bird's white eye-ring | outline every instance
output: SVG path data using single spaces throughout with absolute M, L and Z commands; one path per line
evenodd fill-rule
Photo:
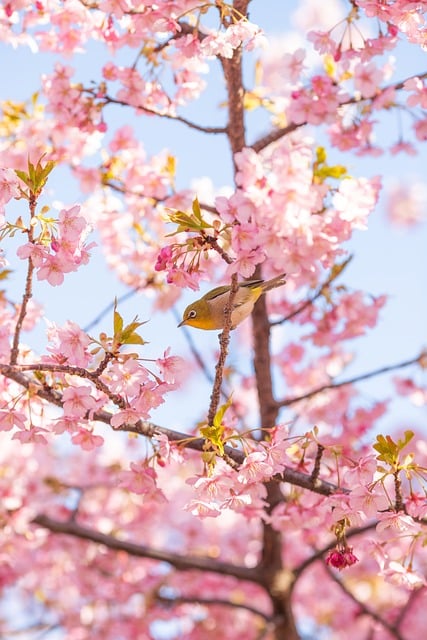
M 194 309 L 192 309 L 188 314 L 188 318 L 192 318 L 191 319 L 196 317 L 197 313 L 198 312 Z

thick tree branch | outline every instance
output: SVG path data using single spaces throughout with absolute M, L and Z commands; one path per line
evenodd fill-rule
M 260 566 L 264 583 L 270 595 L 274 618 L 278 620 L 273 636 L 278 639 L 284 637 L 288 640 L 297 640 L 299 636 L 296 629 L 289 594 L 278 591 L 276 579 L 282 569 L 281 534 L 273 529 L 269 523 L 262 522 L 263 531 L 262 554 Z M 274 426 L 278 410 L 273 401 L 269 342 L 270 328 L 264 295 L 257 302 L 253 311 L 254 363 L 258 394 L 261 427 L 267 429 Z M 246 137 L 243 100 L 244 96 L 241 49 L 236 49 L 231 59 L 220 58 L 226 83 L 228 102 L 228 118 L 227 133 L 235 169 L 237 171 L 236 156 L 246 145 Z M 269 504 L 266 512 L 270 512 L 276 502 L 281 499 L 279 484 L 272 481 L 266 484 Z M 234 0 L 233 7 L 240 16 L 247 16 L 249 0 Z M 255 270 L 254 277 L 259 279 L 261 272 L 259 267 Z
M 147 546 L 134 543 L 108 535 L 79 524 L 75 520 L 61 521 L 40 513 L 33 519 L 33 523 L 45 528 L 54 533 L 64 534 L 99 544 L 116 551 L 124 551 L 133 556 L 152 559 L 168 563 L 178 570 L 183 571 L 196 570 L 212 572 L 235 577 L 239 579 L 259 583 L 259 576 L 256 568 L 250 568 L 219 561 L 208 558 L 198 557 L 157 550 Z
M 150 438 L 156 439 L 156 435 L 167 437 L 169 441 L 188 449 L 200 452 L 205 451 L 208 443 L 204 438 L 196 438 L 190 435 L 160 426 L 145 420 L 141 420 L 134 424 L 125 424 L 113 430 L 133 433 Z M 15 367 L 0 363 L 0 373 L 4 375 L 26 389 L 31 389 L 32 394 L 37 396 L 56 406 L 63 408 L 62 395 L 47 385 L 42 385 L 39 381 L 22 373 L 19 366 Z M 277 482 L 286 482 L 325 496 L 330 495 L 341 490 L 337 485 L 318 478 L 314 483 L 311 475 L 295 470 L 284 465 L 282 473 L 275 475 L 273 479 Z M 241 465 L 245 459 L 244 452 L 226 445 L 224 450 L 227 457 L 234 461 L 237 465 Z M 90 419 L 110 426 L 112 414 L 106 411 L 97 411 L 92 414 Z
M 242 52 L 240 48 L 234 50 L 232 58 L 219 58 L 222 66 L 226 84 L 228 105 L 228 112 L 227 135 L 234 161 L 235 154 L 239 152 L 246 146 L 244 116 L 244 108 L 243 104 L 244 94 L 242 68 Z M 242 16 L 246 16 L 249 0 L 235 0 L 233 4 L 234 9 Z

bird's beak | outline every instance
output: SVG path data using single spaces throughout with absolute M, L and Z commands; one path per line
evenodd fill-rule
M 177 326 L 177 328 L 179 328 L 186 324 L 186 320 L 184 318 Z

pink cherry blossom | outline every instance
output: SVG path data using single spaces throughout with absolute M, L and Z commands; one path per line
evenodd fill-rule
M 1 431 L 9 431 L 15 426 L 22 430 L 26 429 L 27 422 L 27 418 L 22 412 L 11 410 L 0 410 L 0 427 Z
M 377 68 L 375 64 L 373 62 L 366 64 L 359 64 L 355 67 L 354 74 L 354 81 L 355 87 L 361 94 L 365 98 L 371 98 L 375 96 L 378 90 L 378 87 L 383 79 L 383 72 Z
M 91 357 L 88 348 L 91 342 L 89 336 L 83 332 L 77 324 L 71 321 L 67 321 L 63 327 L 58 327 L 53 323 L 49 323 L 48 334 L 50 343 L 47 347 L 48 351 L 61 362 L 66 362 L 76 366 L 85 367 L 89 364 Z
M 162 358 L 158 358 L 156 362 L 164 381 L 169 384 L 180 383 L 182 375 L 184 371 L 185 363 L 179 356 L 170 355 L 170 347 L 164 353 Z
M 110 423 L 113 428 L 117 428 L 123 425 L 128 424 L 132 425 L 137 423 L 140 418 L 139 414 L 132 408 L 130 408 L 119 411 L 112 416 Z
M 273 469 L 270 464 L 266 460 L 266 453 L 260 451 L 251 453 L 246 456 L 245 462 L 240 466 L 238 480 L 243 483 L 251 482 L 255 482 L 260 479 L 264 479 L 272 475 Z
M 104 440 L 102 436 L 96 435 L 91 431 L 87 429 L 80 428 L 77 432 L 73 434 L 72 439 L 73 444 L 78 445 L 85 451 L 90 451 L 95 448 L 99 447 L 103 444 Z
M 69 387 L 64 390 L 63 395 L 63 403 L 65 415 L 73 417 L 84 417 L 87 413 L 96 409 L 97 404 L 92 395 L 92 387 L 83 385 L 78 387 Z
M 342 218 L 351 222 L 361 229 L 366 228 L 366 220 L 367 216 L 372 209 L 378 197 L 380 186 L 380 181 L 378 177 L 370 180 L 355 180 L 349 179 L 343 181 L 337 193 L 334 197 L 334 205 L 340 213 Z M 349 207 L 350 199 L 353 205 Z
M 193 500 L 185 506 L 186 511 L 188 511 L 194 515 L 196 515 L 201 518 L 212 517 L 218 517 L 221 513 L 221 512 L 217 505 L 214 503 L 198 500 Z
M 166 500 L 161 491 L 157 488 L 156 481 L 156 474 L 154 470 L 143 463 L 131 463 L 130 467 L 130 471 L 123 471 L 120 477 L 119 486 L 140 495 L 145 495 L 147 499 L 166 501 Z
M 359 486 L 352 491 L 350 495 L 350 506 L 356 511 L 361 511 L 368 518 L 376 517 L 378 512 L 384 511 L 390 506 L 389 501 L 385 493 L 379 488 L 370 489 L 366 487 Z
M 393 380 L 396 390 L 398 393 L 404 396 L 409 396 L 412 402 L 417 406 L 424 406 L 427 402 L 427 390 L 426 388 L 416 384 L 415 381 L 410 378 L 401 378 L 395 377 Z
M 400 586 L 402 586 L 408 589 L 417 589 L 426 585 L 426 579 L 420 573 L 406 567 L 396 561 L 390 561 L 387 567 L 382 572 L 383 575 L 392 582 Z
M 4 213 L 4 206 L 10 199 L 19 197 L 20 193 L 19 189 L 20 185 L 18 178 L 15 173 L 12 169 L 4 168 L 0 168 L 0 213 Z
M 380 535 L 385 537 L 390 536 L 395 536 L 400 534 L 409 535 L 417 533 L 419 531 L 419 527 L 412 517 L 399 512 L 397 513 L 394 512 L 390 513 L 385 513 L 381 514 L 380 519 L 376 527 L 377 531 Z
M 42 444 L 47 444 L 47 440 L 44 434 L 45 434 L 48 430 L 33 426 L 29 429 L 22 429 L 14 433 L 13 439 L 19 441 L 23 444 L 33 443 Z

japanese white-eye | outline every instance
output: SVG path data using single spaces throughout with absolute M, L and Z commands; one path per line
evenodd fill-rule
M 183 314 L 183 318 L 178 327 L 186 325 L 205 330 L 219 330 L 224 328 L 224 312 L 229 296 L 231 285 L 225 285 L 214 288 L 198 300 L 188 305 Z M 251 313 L 256 302 L 261 295 L 272 289 L 286 284 L 285 273 L 266 281 L 262 280 L 244 281 L 240 282 L 233 301 L 231 316 L 232 330 Z

